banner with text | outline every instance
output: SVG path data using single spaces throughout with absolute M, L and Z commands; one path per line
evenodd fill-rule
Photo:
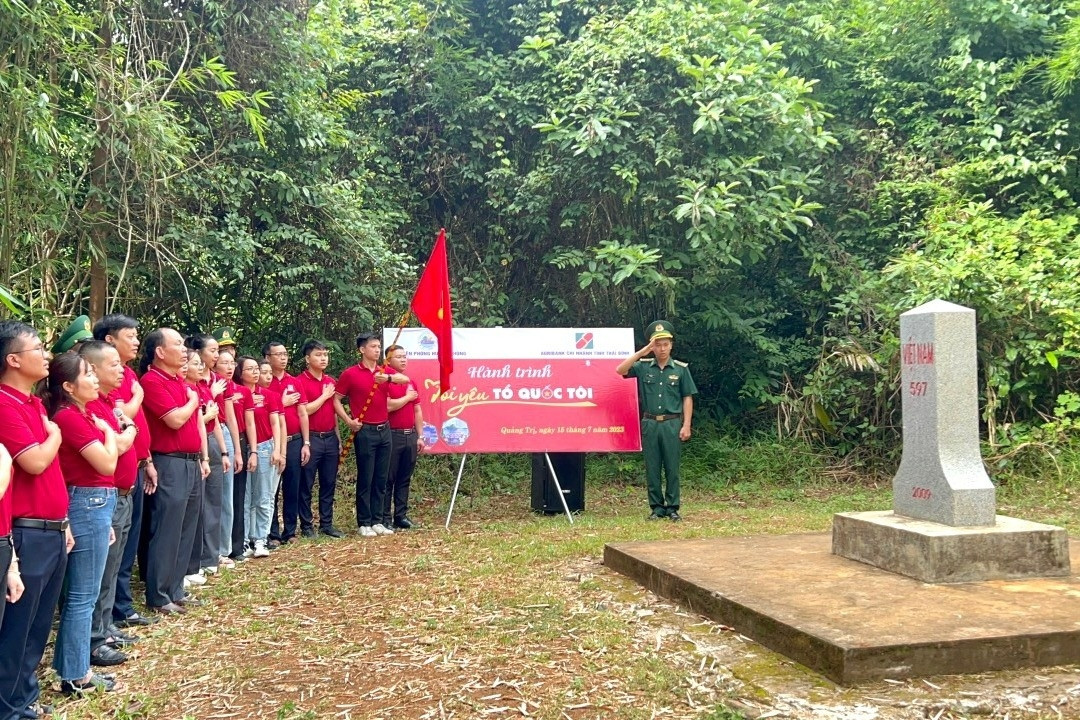
M 637 451 L 641 449 L 636 382 L 617 375 L 616 366 L 635 351 L 632 328 L 567 329 L 453 328 L 454 366 L 450 390 L 440 397 L 436 338 L 427 328 L 405 328 L 397 343 L 405 348 L 409 359 L 406 374 L 413 379 L 420 391 L 425 421 L 424 435 L 430 453 Z M 397 332 L 397 328 L 384 329 L 384 347 L 389 346 Z

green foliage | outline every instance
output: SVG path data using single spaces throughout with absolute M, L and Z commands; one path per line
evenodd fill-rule
M 1067 281 L 1076 261 L 1078 181 L 1077 4 L 1034 0 L 783 0 L 765 5 L 747 1 L 452 0 L 435 5 L 414 0 L 204 2 L 176 7 L 133 0 L 8 2 L 0 11 L 0 306 L 46 326 L 57 316 L 117 309 L 186 330 L 231 323 L 251 347 L 274 335 L 293 347 L 315 335 L 344 348 L 355 331 L 398 320 L 438 226 L 449 230 L 456 321 L 463 326 L 630 325 L 668 316 L 677 327 L 676 355 L 693 363 L 700 416 L 807 438 L 835 452 L 879 461 L 898 445 L 896 316 L 922 300 L 945 296 L 979 311 L 983 409 L 989 446 L 998 454 L 1057 443 L 1074 423 L 1076 293 Z

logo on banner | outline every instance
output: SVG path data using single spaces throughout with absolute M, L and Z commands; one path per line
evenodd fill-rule
M 577 350 L 589 350 L 594 349 L 594 334 L 591 332 L 575 332 L 575 346 Z
M 434 336 L 426 332 L 419 340 L 419 345 L 426 350 L 433 350 L 436 346 L 436 340 Z

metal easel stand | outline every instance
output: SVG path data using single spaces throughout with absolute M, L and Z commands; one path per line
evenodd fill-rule
M 449 528 L 463 472 L 463 470 L 467 454 L 463 454 L 455 482 L 447 517 L 445 523 L 445 529 L 449 531 Z
M 555 471 L 551 460 L 549 454 L 545 452 L 544 454 L 548 467 L 549 471 L 558 491 L 558 495 L 570 525 L 574 525 L 574 519 L 568 507 L 564 493 Z M 455 482 L 448 512 L 444 528 L 449 531 L 450 525 L 459 489 L 467 454 L 463 454 Z

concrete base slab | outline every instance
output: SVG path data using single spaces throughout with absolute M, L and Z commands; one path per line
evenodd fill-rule
M 992 526 L 956 527 L 910 518 L 887 511 L 836 513 L 833 524 L 833 553 L 929 583 L 977 582 L 986 580 L 1068 576 L 1071 572 L 1067 532 L 1062 528 L 999 515 Z
M 982 672 L 992 670 L 1080 663 L 1080 577 L 1002 580 L 963 584 L 931 585 L 832 554 L 830 534 L 815 534 L 611 544 L 605 547 L 604 565 L 631 578 L 660 595 L 676 601 L 751 638 L 840 683 L 849 684 L 879 679 Z M 1080 552 L 1072 560 L 1080 563 Z

